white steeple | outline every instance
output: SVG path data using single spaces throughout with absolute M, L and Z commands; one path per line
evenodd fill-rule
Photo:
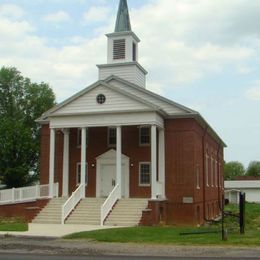
M 97 65 L 99 69 L 99 79 L 102 80 L 112 75 L 118 76 L 135 84 L 145 88 L 146 82 L 146 76 L 147 72 L 145 70 L 138 62 L 138 45 L 140 41 L 134 32 L 132 32 L 128 8 L 126 0 L 120 0 L 115 29 L 115 33 L 107 34 L 108 39 L 107 58 L 107 64 L 101 65 Z

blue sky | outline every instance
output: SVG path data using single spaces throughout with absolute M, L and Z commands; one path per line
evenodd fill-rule
M 128 0 L 131 18 L 132 28 L 141 40 L 139 61 L 148 71 L 147 88 L 200 112 L 228 145 L 225 154 L 226 161 L 237 160 L 247 165 L 251 160 L 260 160 L 260 29 L 260 0 L 149 0 Z M 0 66 L 15 66 L 26 76 L 37 82 L 48 82 L 53 88 L 59 102 L 97 80 L 97 71 L 96 64 L 106 63 L 106 40 L 105 33 L 113 32 L 116 14 L 119 0 L 0 0 Z

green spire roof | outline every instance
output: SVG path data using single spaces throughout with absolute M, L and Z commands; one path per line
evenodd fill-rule
M 129 13 L 128 9 L 127 0 L 120 0 L 119 8 L 118 10 L 116 24 L 115 28 L 115 32 L 122 32 L 131 31 L 131 27 Z

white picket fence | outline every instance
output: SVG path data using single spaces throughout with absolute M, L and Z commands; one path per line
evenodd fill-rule
M 101 215 L 100 213 L 101 218 L 101 222 L 100 223 L 102 227 L 104 224 L 104 222 L 109 213 L 112 209 L 115 204 L 120 197 L 119 188 L 119 184 L 117 184 L 108 197 L 101 207 Z
M 62 216 L 61 223 L 64 224 L 66 219 L 72 211 L 84 196 L 84 194 L 85 184 L 81 184 L 72 194 L 64 204 L 62 207 Z
M 11 204 L 16 203 L 27 202 L 32 201 L 38 199 L 49 198 L 49 184 L 45 185 L 38 185 L 20 188 L 16 188 L 10 189 L 0 190 L 0 204 Z M 55 183 L 53 187 L 53 191 L 54 197 L 58 197 L 59 185 L 58 183 Z

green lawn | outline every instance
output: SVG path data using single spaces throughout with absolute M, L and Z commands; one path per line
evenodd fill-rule
M 28 229 L 28 225 L 24 220 L 17 218 L 0 218 L 0 231 L 16 231 L 20 232 L 27 231 Z
M 68 239 L 85 239 L 103 242 L 118 242 L 125 243 L 129 242 L 140 243 L 177 244 L 175 245 L 215 245 L 260 246 L 260 204 L 246 204 L 246 235 L 239 235 L 239 228 L 236 219 L 230 216 L 226 221 L 225 227 L 228 229 L 228 241 L 221 241 L 221 224 L 215 224 L 208 227 L 195 228 L 187 227 L 147 227 L 125 228 L 76 233 L 66 237 Z M 195 231 L 215 231 L 219 233 L 192 235 L 179 235 L 183 232 L 192 232 Z M 232 210 L 233 213 L 239 210 L 234 206 L 228 206 L 227 210 Z

